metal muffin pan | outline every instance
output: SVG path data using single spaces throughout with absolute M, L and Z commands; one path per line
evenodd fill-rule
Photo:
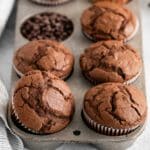
M 81 115 L 83 99 L 85 92 L 92 86 L 83 76 L 80 69 L 79 63 L 79 59 L 80 55 L 92 42 L 85 37 L 81 32 L 80 19 L 82 13 L 87 7 L 91 6 L 91 2 L 87 0 L 74 0 L 68 3 L 54 7 L 49 7 L 37 5 L 32 3 L 28 0 L 20 0 L 18 3 L 18 10 L 16 27 L 15 48 L 16 49 L 28 42 L 21 34 L 20 27 L 24 20 L 33 15 L 42 12 L 57 12 L 65 15 L 73 21 L 74 25 L 74 31 L 72 35 L 63 43 L 72 50 L 74 54 L 75 58 L 75 64 L 74 71 L 71 77 L 66 81 L 69 85 L 74 95 L 75 99 L 75 105 L 76 107 L 74 116 L 72 122 L 63 130 L 59 132 L 54 134 L 44 135 L 37 135 L 28 133 L 21 130 L 17 127 L 15 125 L 11 119 L 10 111 L 10 107 L 8 107 L 8 121 L 10 126 L 13 131 L 23 139 L 25 145 L 29 148 L 38 150 L 39 149 L 54 149 L 62 143 L 87 143 L 92 144 L 101 149 L 108 149 L 119 150 L 124 149 L 130 146 L 139 136 L 143 132 L 145 125 L 138 128 L 130 134 L 122 136 L 108 136 L 96 133 L 96 132 L 89 128 L 87 126 L 82 119 Z M 140 24 L 138 32 L 132 40 L 128 42 L 139 51 L 142 56 L 142 48 L 141 24 Z M 140 21 L 139 8 L 139 0 L 134 0 L 127 5 L 134 13 Z M 133 83 L 145 92 L 144 69 L 143 69 L 141 74 L 139 78 Z M 18 78 L 14 70 L 12 68 L 12 88 Z

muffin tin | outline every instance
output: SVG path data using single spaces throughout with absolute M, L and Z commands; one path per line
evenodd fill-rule
M 65 16 L 62 15 L 57 13 L 53 13 L 43 12 L 45 13 L 35 15 L 35 16 L 30 17 L 22 24 L 21 28 L 21 32 L 23 36 L 29 40 L 41 39 L 50 38 L 54 40 L 60 41 L 64 41 L 65 40 L 72 34 L 73 30 L 73 24 L 71 20 Z
M 28 0 L 21 0 L 18 4 L 18 9 L 16 29 L 15 48 L 16 49 L 28 42 L 25 38 L 21 35 L 20 28 L 23 22 L 29 17 L 38 13 L 45 12 L 55 12 L 60 13 L 69 17 L 73 21 L 74 25 L 74 29 L 73 34 L 63 43 L 72 50 L 75 56 L 75 64 L 74 71 L 71 77 L 67 81 L 75 97 L 75 101 L 76 107 L 74 117 L 71 123 L 63 130 L 57 133 L 48 135 L 37 135 L 28 133 L 23 131 L 17 127 L 15 125 L 11 119 L 10 114 L 11 110 L 9 104 L 8 111 L 8 120 L 9 124 L 13 131 L 23 139 L 25 145 L 29 148 L 36 149 L 36 150 L 41 149 L 54 149 L 58 146 L 63 143 L 89 143 L 94 145 L 99 148 L 104 149 L 108 149 L 119 150 L 124 149 L 130 146 L 137 138 L 143 131 L 145 127 L 145 125 L 138 128 L 131 133 L 123 136 L 108 136 L 96 133 L 96 132 L 88 128 L 82 119 L 81 113 L 84 94 L 92 86 L 83 76 L 80 69 L 79 62 L 79 57 L 81 53 L 83 53 L 84 49 L 88 47 L 92 42 L 85 37 L 81 32 L 80 19 L 82 13 L 87 7 L 91 6 L 91 2 L 87 0 L 75 0 L 69 3 L 68 3 L 54 7 L 47 7 L 39 5 L 32 3 Z M 142 55 L 141 31 L 140 28 L 134 38 L 129 43 L 134 47 L 139 50 L 140 54 Z M 139 13 L 139 5 L 138 0 L 134 0 L 127 5 L 137 16 L 140 20 Z M 144 69 L 143 69 L 141 74 L 134 84 L 145 92 Z M 12 70 L 12 88 L 18 78 L 14 70 Z

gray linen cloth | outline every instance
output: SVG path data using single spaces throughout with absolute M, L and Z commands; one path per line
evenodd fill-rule
M 7 123 L 7 105 L 9 98 L 7 91 L 1 80 L 0 81 L 0 150 L 23 150 L 23 144 L 20 138 L 13 133 L 10 129 Z
M 14 134 L 10 129 L 7 123 L 7 105 L 9 98 L 7 91 L 1 80 L 0 81 L 0 150 L 23 150 L 23 144 L 20 138 L 15 135 Z M 14 1 L 15 0 L 1 0 L 0 9 L 0 37 L 8 19 L 10 13 L 13 7 Z

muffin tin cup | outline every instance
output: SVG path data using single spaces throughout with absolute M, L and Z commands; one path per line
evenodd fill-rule
M 55 6 L 66 3 L 72 0 L 29 0 L 31 1 L 38 4 L 43 5 L 45 5 L 50 6 L 48 5 L 52 6 Z
M 83 117 L 85 121 L 92 129 L 101 134 L 103 134 L 111 136 L 115 136 L 126 135 L 132 132 L 133 131 L 137 128 L 139 127 L 137 126 L 133 128 L 123 129 L 118 129 L 111 127 L 109 127 L 99 124 L 90 118 L 85 111 L 83 107 L 82 113 L 83 111 Z
M 129 3 L 133 0 L 128 0 L 125 2 L 120 3 L 122 2 L 118 3 L 120 2 L 111 1 L 120 5 L 124 5 Z M 99 1 L 96 2 L 96 0 L 95 1 L 95 2 L 94 1 L 95 0 L 93 0 L 93 4 L 94 3 L 97 3 Z M 101 1 L 102 1 L 103 0 L 101 0 Z
M 21 35 L 26 41 L 26 43 L 30 41 L 37 40 L 43 40 L 45 39 L 59 42 L 63 42 L 69 39 L 72 35 L 74 31 L 74 24 L 72 20 L 72 18 L 68 17 L 68 15 L 64 13 L 56 12 L 53 10 L 52 9 L 56 7 L 52 7 L 51 6 L 51 10 L 45 11 L 44 10 L 46 9 L 40 9 L 42 10 L 37 13 L 27 14 L 29 15 L 27 15 L 22 18 L 21 19 L 20 31 Z M 29 26 L 27 25 L 24 26 L 24 24 L 26 24 L 29 20 L 30 22 L 30 19 L 35 18 L 32 20 L 36 19 L 36 15 L 40 15 L 44 14 L 47 13 L 47 17 L 51 14 L 58 16 L 56 17 L 61 17 L 61 20 L 59 20 L 60 18 L 58 18 L 57 22 L 56 23 L 56 19 L 54 20 L 56 24 L 58 23 L 62 24 L 62 17 L 66 17 L 65 22 L 67 21 L 68 22 L 64 24 L 66 25 L 64 26 L 69 25 L 70 29 L 69 28 L 70 32 L 68 32 L 68 29 L 65 29 L 62 31 L 58 30 L 61 28 L 59 26 L 59 28 L 55 26 L 53 26 L 54 24 L 53 22 L 52 26 L 50 22 L 48 23 L 48 27 L 53 28 L 51 29 L 56 30 L 55 33 L 58 32 L 60 32 L 60 34 L 65 33 L 67 33 L 67 35 L 65 37 L 61 38 L 57 38 L 57 36 L 52 32 L 51 34 L 51 31 L 46 31 L 46 32 L 52 36 L 55 36 L 53 37 L 43 37 L 43 33 L 42 35 L 40 33 L 36 35 L 38 36 L 42 36 L 40 38 L 33 38 L 33 36 L 30 40 L 26 35 L 26 33 L 22 33 L 22 29 L 26 26 Z M 44 24 L 45 28 L 47 28 L 47 24 L 45 22 Z M 33 22 L 31 21 L 31 24 L 35 24 L 34 20 Z M 30 29 L 32 30 L 33 26 L 31 27 L 30 25 Z M 48 18 L 51 20 L 52 20 L 52 18 Z M 42 18 L 43 20 L 44 22 L 44 18 Z M 41 22 L 40 20 L 39 25 Z M 31 34 L 29 33 L 28 33 L 29 35 Z M 39 6 L 38 4 L 37 7 Z M 41 26 L 40 29 L 41 31 Z M 58 28 L 57 30 L 55 29 Z M 40 7 L 42 7 L 41 5 Z M 47 8 L 49 8 L 48 6 Z M 45 30 L 44 33 L 45 34 Z M 42 28 L 43 30 L 43 27 Z
M 136 22 L 136 26 L 133 33 L 122 41 L 125 42 L 125 43 L 133 39 L 135 35 L 136 35 L 139 28 L 139 21 L 137 17 L 135 15 Z M 97 42 L 102 40 L 97 40 L 95 39 L 87 33 L 82 29 L 82 31 L 83 35 L 89 39 L 90 40 L 94 42 Z M 109 40 L 108 38 L 107 40 Z M 116 38 L 116 40 L 117 40 L 117 39 Z

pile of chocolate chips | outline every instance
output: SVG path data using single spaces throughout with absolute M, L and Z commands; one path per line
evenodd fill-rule
M 48 39 L 60 41 L 64 41 L 66 39 L 72 34 L 73 30 L 73 25 L 72 21 L 67 18 L 67 17 L 57 13 L 49 12 L 51 13 L 46 12 L 44 13 L 38 14 L 34 16 L 31 17 L 24 22 L 21 27 L 21 32 L 23 36 L 27 39 L 31 41 L 32 40 Z

